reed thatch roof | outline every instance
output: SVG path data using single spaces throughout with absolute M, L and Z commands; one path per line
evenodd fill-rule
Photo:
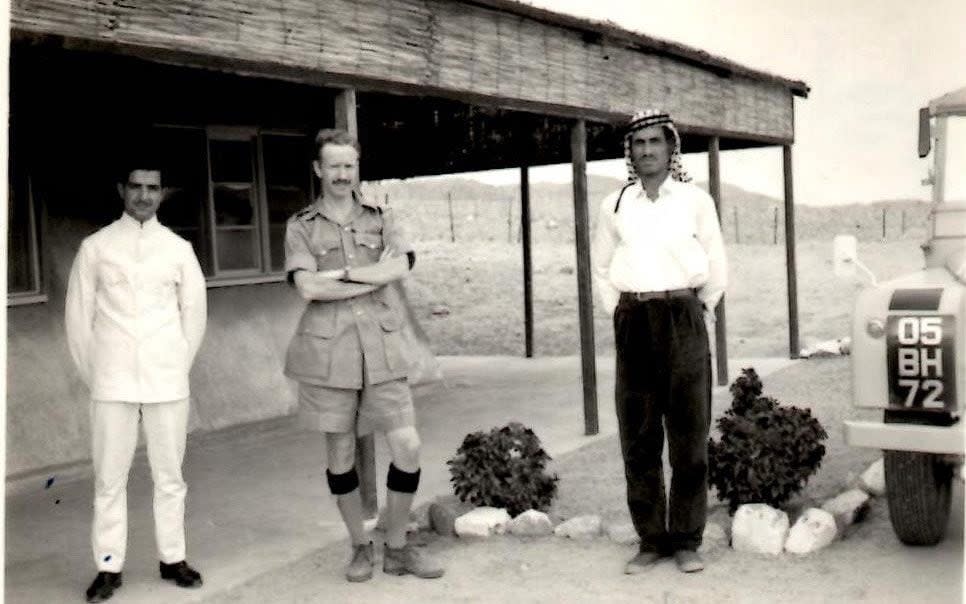
M 794 98 L 808 95 L 805 83 L 761 72 L 689 47 L 621 29 L 613 23 L 584 20 L 508 0 L 190 0 L 107 2 L 95 0 L 12 0 L 11 13 L 12 37 L 16 48 L 44 48 L 103 57 L 105 68 L 113 64 L 107 57 L 127 57 L 199 73 L 224 72 L 256 82 L 283 81 L 333 94 L 345 86 L 357 90 L 360 134 L 369 143 L 396 150 L 400 156 L 369 168 L 381 177 L 400 176 L 563 162 L 569 160 L 569 128 L 576 117 L 588 122 L 588 160 L 620 156 L 619 127 L 631 113 L 644 106 L 661 106 L 671 111 L 685 134 L 685 151 L 705 150 L 710 137 L 719 137 L 721 150 L 790 143 L 794 140 Z M 262 97 L 257 88 L 234 103 L 287 106 L 292 97 Z M 405 153 L 418 146 L 421 154 Z
M 609 20 L 596 20 L 577 17 L 540 8 L 515 0 L 464 0 L 468 3 L 473 3 L 537 19 L 544 22 L 577 30 L 591 36 L 605 36 L 624 41 L 632 47 L 646 52 L 662 54 L 684 62 L 694 63 L 730 75 L 736 74 L 750 77 L 757 80 L 775 82 L 787 87 L 796 96 L 807 97 L 810 89 L 806 83 L 744 66 L 730 60 L 687 45 L 628 30 Z

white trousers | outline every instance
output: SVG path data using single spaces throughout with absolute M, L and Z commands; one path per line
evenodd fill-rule
M 139 418 L 143 424 L 154 489 L 153 502 L 156 544 L 161 562 L 174 563 L 185 559 L 184 503 L 187 488 L 182 476 L 182 465 L 185 451 L 189 401 L 185 399 L 178 401 L 142 404 L 129 402 L 91 401 L 91 418 L 95 483 L 92 547 L 98 571 L 120 572 L 124 565 L 127 540 L 127 482 L 137 443 Z

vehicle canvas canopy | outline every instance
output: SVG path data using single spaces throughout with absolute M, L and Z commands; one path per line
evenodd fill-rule
M 929 113 L 931 116 L 950 115 L 966 115 L 966 86 L 957 90 L 948 93 L 938 98 L 932 100 L 929 104 Z
M 919 110 L 919 157 L 924 158 L 932 153 L 932 165 L 929 176 L 922 184 L 932 186 L 932 202 L 937 203 L 952 202 L 958 205 L 966 203 L 966 171 L 955 168 L 966 164 L 966 86 L 931 100 L 928 105 Z

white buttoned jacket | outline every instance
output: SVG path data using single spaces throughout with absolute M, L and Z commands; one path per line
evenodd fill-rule
M 86 238 L 82 243 L 71 270 L 67 292 L 65 316 L 68 342 L 71 354 L 94 400 L 152 403 L 183 399 L 189 396 L 189 370 L 203 338 L 206 322 L 206 289 L 204 277 L 191 245 L 152 217 L 142 224 L 125 213 L 121 218 Z

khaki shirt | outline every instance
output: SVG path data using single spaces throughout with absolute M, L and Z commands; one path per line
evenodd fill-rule
M 65 307 L 65 322 L 70 352 L 94 400 L 150 403 L 179 400 L 189 397 L 189 371 L 203 338 L 206 322 L 206 281 L 190 244 L 152 218 L 142 225 L 126 213 L 119 219 L 83 240 L 70 272 Z
M 401 329 L 404 319 L 404 308 L 395 287 L 389 284 L 363 296 L 337 301 L 309 301 L 287 351 L 285 375 L 302 383 L 337 388 L 360 389 L 366 384 L 378 384 L 408 376 L 409 364 Z M 375 264 L 386 245 L 401 254 L 412 251 L 392 212 L 369 202 L 359 195 L 354 195 L 356 202 L 353 213 L 345 223 L 339 223 L 327 214 L 317 203 L 296 213 L 287 223 L 285 247 L 285 270 L 290 273 L 300 269 L 314 272 Z

